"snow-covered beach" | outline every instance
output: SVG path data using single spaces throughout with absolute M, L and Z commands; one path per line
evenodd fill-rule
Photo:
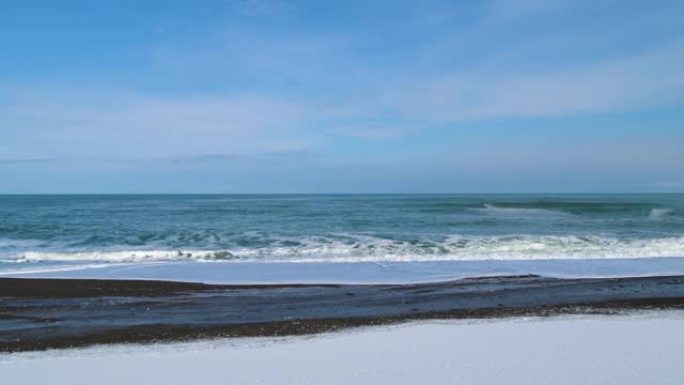
M 498 320 L 436 321 L 357 329 L 308 337 L 222 339 L 165 344 L 96 346 L 82 349 L 53 350 L 0 355 L 0 370 L 3 384 L 95 384 L 106 385 L 135 384 L 158 385 L 193 384 L 424 384 L 542 384 L 680 384 L 684 374 L 681 358 L 684 347 L 684 311 L 660 311 L 616 316 L 571 316 Z

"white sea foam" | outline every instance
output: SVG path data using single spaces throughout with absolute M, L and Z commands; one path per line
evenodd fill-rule
M 18 268 L 0 269 L 0 276 L 9 276 L 27 274 L 36 274 L 53 273 L 70 272 L 87 270 L 98 269 L 103 269 L 114 265 L 111 264 L 95 263 L 88 263 L 90 264 L 76 265 L 71 264 L 51 266 L 44 267 L 39 264 L 33 265 L 25 265 L 32 267 L 24 268 L 26 267 Z M 33 267 L 35 266 L 42 266 L 40 267 Z
M 674 214 L 674 210 L 670 208 L 655 208 L 650 210 L 649 217 L 651 219 L 657 220 L 662 219 L 673 214 Z
M 555 210 L 535 208 L 515 207 L 502 207 L 489 204 L 484 204 L 482 208 L 470 209 L 487 214 L 501 216 L 568 216 L 572 214 L 566 212 Z
M 481 237 L 456 235 L 437 241 L 403 241 L 358 235 L 354 238 L 334 239 L 317 237 L 300 239 L 297 245 L 226 249 L 222 250 L 167 250 L 29 251 L 1 258 L 0 262 L 41 262 L 48 261 L 81 262 L 93 261 L 106 262 L 200 261 L 327 262 L 374 262 L 391 261 L 508 260 L 577 259 L 675 257 L 684 256 L 684 237 L 675 237 L 644 239 L 623 239 L 595 236 L 572 236 L 526 235 Z

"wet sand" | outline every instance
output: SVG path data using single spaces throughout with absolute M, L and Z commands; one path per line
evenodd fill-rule
M 181 341 L 211 337 L 280 336 L 311 334 L 358 326 L 389 324 L 411 320 L 489 318 L 578 314 L 612 313 L 635 310 L 684 308 L 684 276 L 659 277 L 560 279 L 528 275 L 520 276 L 473 278 L 444 282 L 413 284 L 344 285 L 290 285 L 214 285 L 170 281 L 0 278 L 0 351 L 9 352 L 75 347 L 97 344 L 169 341 Z

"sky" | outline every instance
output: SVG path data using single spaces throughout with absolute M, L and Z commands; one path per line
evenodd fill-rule
M 0 15 L 0 193 L 334 193 L 621 192 L 684 192 L 684 1 L 595 1 L 545 0 L 436 1 L 152 0 L 143 1 L 3 0 Z

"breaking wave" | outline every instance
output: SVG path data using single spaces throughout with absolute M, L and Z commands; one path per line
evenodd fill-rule
M 344 239 L 319 237 L 292 242 L 288 245 L 236 248 L 217 250 L 128 250 L 28 251 L 0 257 L 0 262 L 44 262 L 49 261 L 82 262 L 144 262 L 167 261 L 197 261 L 201 262 L 222 261 L 306 262 L 432 261 L 465 260 L 516 260 L 624 258 L 671 257 L 684 257 L 684 237 L 675 237 L 644 239 L 624 239 L 596 236 L 511 235 L 507 236 L 452 236 L 437 240 L 397 240 L 368 236 L 358 236 Z
M 655 220 L 662 219 L 669 216 L 674 215 L 674 209 L 668 208 L 654 208 L 650 210 L 649 214 L 649 218 Z
M 541 208 L 515 207 L 503 207 L 484 203 L 482 208 L 472 209 L 487 214 L 493 215 L 510 216 L 569 216 L 570 214 L 566 212 L 556 210 Z

